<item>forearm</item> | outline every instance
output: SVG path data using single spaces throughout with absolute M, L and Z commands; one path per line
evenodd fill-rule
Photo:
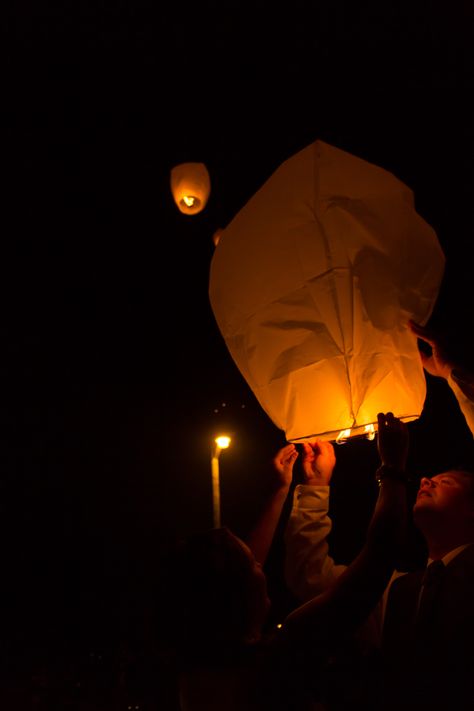
M 357 558 L 335 584 L 334 597 L 344 602 L 343 617 L 347 616 L 350 621 L 364 619 L 381 598 L 395 570 L 399 552 L 406 534 L 407 512 L 407 504 L 406 483 L 401 480 L 388 478 L 381 481 L 377 503 L 369 526 L 365 544 Z
M 458 402 L 460 408 L 465 418 L 467 424 L 474 437 L 474 376 L 453 369 L 448 377 L 447 381 L 453 392 Z
M 395 568 L 399 544 L 404 534 L 406 522 L 406 485 L 401 481 L 387 480 L 381 483 L 378 500 L 369 528 L 366 543 L 357 557 L 335 581 L 331 588 L 291 613 L 285 622 L 287 633 L 303 641 L 309 641 L 312 634 L 319 634 L 331 639 L 338 635 L 346 634 L 357 627 L 373 610 L 382 596 Z
M 332 524 L 328 514 L 329 486 L 298 485 L 295 490 L 293 507 L 287 525 L 285 533 L 285 576 L 286 582 L 291 591 L 302 601 L 308 600 L 327 589 L 344 570 L 346 566 L 336 565 L 329 553 L 327 538 L 331 530 Z
M 268 555 L 273 539 L 282 511 L 284 505 L 289 492 L 289 486 L 279 486 L 272 494 L 267 502 L 263 511 L 254 527 L 246 539 L 247 544 L 252 551 L 257 561 L 263 565 Z

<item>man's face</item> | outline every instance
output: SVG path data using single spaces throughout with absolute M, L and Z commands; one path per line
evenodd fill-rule
M 474 511 L 474 499 L 470 491 L 470 483 L 467 476 L 455 471 L 448 471 L 429 478 L 422 478 L 413 511 L 415 520 L 426 513 L 430 512 L 446 518 L 453 517 L 457 519 L 469 519 L 473 517 Z

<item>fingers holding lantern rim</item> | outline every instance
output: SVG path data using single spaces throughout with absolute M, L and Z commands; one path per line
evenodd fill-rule
M 379 427 L 382 426 L 393 423 L 395 418 L 392 412 L 388 412 L 386 413 L 378 413 L 377 415 L 377 419 Z

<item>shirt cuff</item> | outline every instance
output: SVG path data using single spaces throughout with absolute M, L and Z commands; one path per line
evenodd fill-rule
M 307 509 L 316 510 L 323 510 L 327 512 L 330 488 L 329 485 L 324 486 L 320 485 L 301 484 L 295 487 L 294 498 L 294 508 L 301 510 Z

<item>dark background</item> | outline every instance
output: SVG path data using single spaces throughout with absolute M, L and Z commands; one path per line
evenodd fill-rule
M 284 439 L 259 406 L 231 360 L 213 318 L 207 291 L 214 230 L 226 225 L 283 160 L 319 138 L 388 169 L 413 189 L 418 212 L 435 228 L 446 256 L 446 275 L 430 324 L 447 332 L 452 352 L 470 362 L 472 350 L 473 292 L 474 24 L 469 2 L 293 2 L 278 9 L 273 3 L 210 2 L 170 6 L 142 0 L 60 2 L 28 0 L 4 10 L 3 164 L 4 172 L 1 283 L 1 499 L 4 584 L 5 650 L 59 645 L 105 647 L 142 615 L 142 596 L 160 571 L 160 556 L 177 537 L 212 526 L 210 451 L 213 430 L 226 426 L 234 432 L 234 444 L 221 458 L 222 518 L 240 536 L 249 530 L 263 502 L 271 458 Z M 334 517 L 333 552 L 347 563 L 361 546 L 374 495 L 372 474 L 377 463 L 375 442 L 357 442 L 338 447 L 332 506 Z M 472 439 L 447 384 L 428 378 L 428 394 L 422 418 L 411 425 L 412 447 L 410 464 L 415 478 L 469 448 Z M 183 161 L 204 161 L 211 176 L 211 196 L 205 211 L 193 217 L 180 214 L 168 188 L 171 167 Z M 279 532 L 274 560 L 275 596 L 279 600 Z

